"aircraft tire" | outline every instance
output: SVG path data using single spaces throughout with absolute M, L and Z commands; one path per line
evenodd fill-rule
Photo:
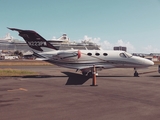
M 137 71 L 135 71 L 134 76 L 135 77 L 139 77 L 139 75 Z

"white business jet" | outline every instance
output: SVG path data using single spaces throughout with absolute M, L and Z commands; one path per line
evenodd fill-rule
M 96 69 L 96 71 L 104 69 L 117 68 L 134 68 L 135 71 L 134 76 L 138 76 L 137 68 L 143 68 L 148 67 L 154 65 L 154 63 L 150 60 L 132 55 L 124 51 L 103 50 L 58 50 L 41 36 L 36 32 L 31 30 L 24 30 L 13 28 L 9 28 L 10 30 L 17 31 L 19 32 L 19 36 L 23 37 L 26 42 L 30 48 L 31 47 L 33 49 L 34 55 L 38 56 L 38 57 L 42 58 L 42 60 L 64 67 L 79 70 L 81 70 L 83 75 L 91 75 L 92 69 L 94 65 Z

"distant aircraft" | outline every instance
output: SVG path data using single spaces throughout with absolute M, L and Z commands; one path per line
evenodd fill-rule
M 41 36 L 36 32 L 31 30 L 24 30 L 13 28 L 8 28 L 8 29 L 19 32 L 19 36 L 23 37 L 26 42 L 28 46 L 32 48 L 35 55 L 39 57 L 43 60 L 57 65 L 60 66 L 73 69 L 81 70 L 83 75 L 87 76 L 88 75 L 92 75 L 92 71 L 93 65 L 95 66 L 96 70 L 96 71 L 104 69 L 117 68 L 134 68 L 135 72 L 134 71 L 134 76 L 138 76 L 137 68 L 141 68 L 148 67 L 154 65 L 154 63 L 150 60 L 132 55 L 124 51 L 104 50 L 58 50 Z

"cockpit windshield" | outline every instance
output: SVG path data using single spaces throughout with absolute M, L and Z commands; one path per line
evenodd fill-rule
M 125 53 L 129 58 L 132 57 L 132 54 L 125 52 Z
M 122 52 L 124 53 L 120 53 L 120 57 L 127 58 L 133 57 L 132 56 L 132 55 L 126 52 Z

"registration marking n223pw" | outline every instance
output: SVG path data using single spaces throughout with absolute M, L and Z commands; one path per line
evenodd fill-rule
M 46 46 L 47 45 L 46 42 L 40 41 L 28 41 L 28 44 L 31 46 Z

